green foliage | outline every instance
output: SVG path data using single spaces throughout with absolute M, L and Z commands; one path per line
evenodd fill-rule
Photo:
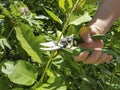
M 117 58 L 112 60 L 109 64 L 107 63 L 103 63 L 99 65 L 86 65 L 80 62 L 75 62 L 72 58 L 71 51 L 66 49 L 51 52 L 49 51 L 43 51 L 38 48 L 40 48 L 39 43 L 41 42 L 45 42 L 53 40 L 59 40 L 61 37 L 73 34 L 78 35 L 79 28 L 83 25 L 88 23 L 91 19 L 97 9 L 99 0 L 1 0 L 0 3 L 0 82 L 0 90 L 119 90 L 120 88 L 120 44 L 119 46 L 120 40 L 120 20 L 117 20 L 111 29 L 106 35 L 104 41 L 105 43 L 104 48 L 108 50 L 109 49 L 116 52 L 119 56 Z
M 39 54 L 40 50 L 37 48 L 39 48 L 39 44 L 42 40 L 43 39 L 42 36 L 39 36 L 36 38 L 33 33 L 33 29 L 29 26 L 23 23 L 18 23 L 18 26 L 15 27 L 16 32 L 16 36 L 19 41 L 20 41 L 21 45 L 23 48 L 28 54 L 29 55 L 30 55 L 34 62 L 35 61 L 39 63 L 42 63 L 41 57 L 40 56 L 40 52 Z
M 56 21 L 61 24 L 62 24 L 62 21 L 51 11 L 45 8 L 44 8 L 47 13 Z
M 85 22 L 87 22 L 91 20 L 91 18 L 88 14 L 87 12 L 82 16 L 73 16 L 72 19 L 75 18 L 75 20 L 70 20 L 72 21 L 68 24 L 71 25 L 79 25 Z
M 18 60 L 16 63 L 12 61 L 8 61 L 3 64 L 1 71 L 6 74 L 7 74 L 9 79 L 13 82 L 17 84 L 25 85 L 30 86 L 31 85 L 36 81 L 38 73 L 36 69 L 35 71 L 35 68 L 29 63 L 22 60 Z

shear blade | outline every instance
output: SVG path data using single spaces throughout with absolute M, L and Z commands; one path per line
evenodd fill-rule
M 52 46 L 54 47 L 44 48 L 40 48 L 41 50 L 48 51 L 52 51 L 60 49 L 62 47 L 56 46 Z
M 56 43 L 55 41 L 51 41 L 51 42 L 40 43 L 41 46 L 49 47 L 53 47 L 57 44 Z
M 52 42 L 41 43 L 39 44 L 44 47 L 39 48 L 42 50 L 47 51 L 52 51 L 60 49 L 62 46 L 63 45 L 58 45 L 57 47 L 56 42 L 57 41 L 50 41 Z

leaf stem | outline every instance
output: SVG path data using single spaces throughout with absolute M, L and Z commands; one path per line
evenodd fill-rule
M 81 0 L 77 0 L 77 1 L 74 6 L 72 10 L 71 11 L 71 12 L 68 17 L 62 29 L 62 32 L 58 39 L 56 44 L 58 44 L 58 43 L 60 40 L 63 34 L 66 30 L 69 25 L 69 22 L 71 18 L 73 13 L 80 5 L 83 1 L 87 1 L 86 0 L 82 0 L 81 2 Z M 48 70 L 51 65 L 51 63 L 55 55 L 55 51 L 53 51 L 51 55 L 50 59 L 49 59 L 47 64 L 41 77 L 39 81 L 32 87 L 33 89 L 37 88 L 40 84 L 42 84 L 47 70 Z
M 72 10 L 71 11 L 71 12 L 68 17 L 62 29 L 62 32 L 57 41 L 57 45 L 60 40 L 63 34 L 66 30 L 69 25 L 69 22 L 71 18 L 73 13 L 79 6 L 80 0 L 77 0 L 77 1 L 74 6 Z
M 13 27 L 7 37 L 7 39 L 8 39 L 14 30 L 14 27 Z
M 57 45 L 60 40 L 63 34 L 66 30 L 69 25 L 69 22 L 73 14 L 73 12 L 75 12 L 78 8 L 79 7 L 83 5 L 87 0 L 84 0 L 80 1 L 82 0 L 77 0 L 77 1 L 74 6 L 72 10 L 71 11 L 71 12 L 68 17 L 63 27 L 62 32 L 57 41 Z
M 40 80 L 32 87 L 33 90 L 39 86 L 41 83 L 42 85 L 46 72 L 51 64 L 52 61 L 54 57 L 56 52 L 54 50 L 51 55 L 50 59 L 49 59 L 47 64 L 42 75 L 41 76 Z

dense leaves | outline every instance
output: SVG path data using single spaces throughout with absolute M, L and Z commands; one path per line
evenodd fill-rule
M 0 82 L 0 90 L 119 90 L 120 88 L 120 32 L 120 20 L 117 20 L 110 30 L 106 35 L 104 41 L 105 43 L 103 48 L 114 51 L 119 55 L 109 63 L 103 63 L 99 65 L 86 65 L 80 62 L 75 62 L 72 57 L 70 50 L 65 49 L 53 51 L 43 51 L 38 48 L 42 47 L 38 43 L 45 42 L 54 40 L 58 40 L 62 37 L 73 34 L 77 36 L 79 31 L 80 27 L 88 23 L 92 18 L 91 18 L 94 14 L 99 4 L 99 0 L 1 0 L 0 3 Z
M 29 26 L 22 23 L 19 23 L 17 24 L 20 25 L 15 27 L 16 31 L 16 35 L 17 39 L 21 42 L 21 45 L 28 54 L 32 57 L 33 61 L 35 61 L 39 63 L 42 63 L 42 61 L 40 57 L 40 53 L 39 55 L 40 50 L 37 48 L 39 48 L 39 44 L 42 40 L 42 37 L 40 36 L 36 38 L 33 33 L 33 29 L 29 27 Z
M 35 71 L 35 69 L 30 63 L 22 61 L 23 60 L 19 60 L 15 63 L 11 61 L 9 61 L 5 62 L 3 66 L 2 67 L 1 71 L 6 74 L 7 74 L 9 79 L 13 82 L 17 84 L 29 85 L 27 86 L 31 85 L 36 81 L 38 73 L 36 69 Z

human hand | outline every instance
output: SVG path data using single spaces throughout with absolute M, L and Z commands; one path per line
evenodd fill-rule
M 78 45 L 88 48 L 91 48 L 95 50 L 92 54 L 88 54 L 90 53 L 88 51 L 84 51 L 82 52 L 77 56 L 73 56 L 73 59 L 76 61 L 81 61 L 86 64 L 99 64 L 103 62 L 110 62 L 108 61 L 112 59 L 112 56 L 101 52 L 103 45 L 103 41 L 102 40 L 94 41 L 92 40 L 91 35 L 95 34 L 99 34 L 103 33 L 101 32 L 96 28 L 90 27 L 92 28 L 90 28 L 83 27 L 80 31 L 80 35 L 83 39 L 83 40 L 86 42 Z M 82 29 L 84 28 L 84 30 Z M 86 29 L 88 30 L 85 30 Z

